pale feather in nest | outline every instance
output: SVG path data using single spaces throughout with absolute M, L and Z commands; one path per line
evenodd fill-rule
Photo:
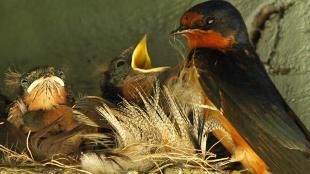
M 220 127 L 215 120 L 206 121 L 200 118 L 203 110 L 196 105 L 186 103 L 187 106 L 176 97 L 166 85 L 161 89 L 157 83 L 154 88 L 154 95 L 146 98 L 142 93 L 138 92 L 143 102 L 142 106 L 123 100 L 123 103 L 116 109 L 105 105 L 97 107 L 98 112 L 111 126 L 115 136 L 117 146 L 104 152 L 94 153 L 93 152 L 82 154 L 81 161 L 82 168 L 93 173 L 118 173 L 133 170 L 146 172 L 152 170 L 162 169 L 166 166 L 174 165 L 178 164 L 183 165 L 195 165 L 200 167 L 204 170 L 221 170 L 215 164 L 213 160 L 216 155 L 212 154 L 207 151 L 201 153 L 201 149 L 197 151 L 193 139 L 201 136 L 205 137 L 207 132 L 211 132 L 210 127 L 212 122 L 212 129 L 219 129 Z M 187 115 L 192 110 L 192 116 L 195 120 L 192 124 Z M 200 131 L 197 129 L 204 129 L 204 131 Z M 225 161 L 226 159 L 218 160 Z M 207 126 L 203 124 L 210 124 Z

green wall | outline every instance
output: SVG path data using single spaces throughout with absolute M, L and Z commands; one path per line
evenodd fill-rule
M 9 66 L 14 66 L 22 72 L 35 66 L 51 64 L 64 68 L 70 81 L 73 85 L 75 92 L 92 95 L 99 94 L 98 79 L 100 73 L 110 59 L 117 55 L 123 50 L 139 41 L 145 32 L 150 36 L 148 41 L 150 53 L 155 65 L 172 65 L 178 62 L 178 55 L 169 42 L 174 42 L 167 34 L 178 25 L 178 20 L 183 11 L 202 0 L 121 0 L 0 0 L 0 75 L 5 72 Z M 292 107 L 308 126 L 310 128 L 310 21 L 310 0 L 232 0 L 231 2 L 240 9 L 250 29 L 252 29 L 253 18 L 263 5 L 274 2 L 275 8 L 290 2 L 295 2 L 281 15 L 275 14 L 267 21 L 257 45 L 257 49 L 263 61 L 267 62 L 267 68 L 276 85 Z M 12 96 L 7 89 L 0 85 L 3 91 Z M 2 74 L 0 80 L 3 80 Z

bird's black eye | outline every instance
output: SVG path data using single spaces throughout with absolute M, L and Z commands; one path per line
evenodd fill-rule
M 206 22 L 206 24 L 211 25 L 215 23 L 215 18 L 213 17 L 207 17 Z
M 60 71 L 59 72 L 59 76 L 63 77 L 64 76 L 64 72 Z
M 57 76 L 63 79 L 65 78 L 65 73 L 63 71 L 59 70 L 57 70 L 55 74 Z
M 116 63 L 116 67 L 119 67 L 124 65 L 125 63 L 125 61 L 121 60 Z
M 26 79 L 22 79 L 21 82 L 22 85 L 24 85 L 28 83 L 28 80 Z

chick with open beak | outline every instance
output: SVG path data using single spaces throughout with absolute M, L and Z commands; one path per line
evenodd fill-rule
M 65 130 L 69 130 L 73 128 L 75 124 L 71 118 L 72 116 L 72 110 L 70 106 L 70 96 L 67 88 L 65 82 L 65 76 L 62 70 L 47 66 L 43 67 L 36 68 L 22 75 L 16 76 L 17 80 L 15 78 L 16 84 L 19 88 L 20 97 L 16 100 L 14 102 L 10 108 L 8 120 L 18 128 L 22 128 L 27 133 L 30 129 L 32 132 L 40 129 L 50 124 L 54 121 L 60 117 L 63 117 L 63 123 L 61 129 Z
M 101 87 L 103 97 L 109 100 L 115 104 L 121 101 L 121 98 L 131 101 L 138 101 L 141 99 L 137 93 L 137 89 L 138 89 L 147 95 L 151 94 L 154 82 L 157 79 L 158 75 L 165 71 L 169 67 L 161 67 L 153 68 L 152 66 L 151 59 L 148 53 L 147 46 L 146 35 L 143 38 L 134 49 L 130 48 L 126 50 L 120 55 L 112 60 L 106 72 L 105 70 L 103 81 Z

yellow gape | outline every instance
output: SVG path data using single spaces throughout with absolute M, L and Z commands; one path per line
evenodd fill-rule
M 152 72 L 161 72 L 167 69 L 169 67 L 162 67 L 152 68 L 151 58 L 150 57 L 148 53 L 147 46 L 147 37 L 145 34 L 144 36 L 135 48 L 133 52 L 132 57 L 131 66 L 133 70 L 145 73 Z
M 151 60 L 148 53 L 147 47 L 147 43 L 146 41 L 147 37 L 145 34 L 144 36 L 138 44 L 134 50 L 132 57 L 132 60 L 131 65 L 134 70 L 135 68 L 142 69 L 148 69 L 152 68 L 151 61 Z

